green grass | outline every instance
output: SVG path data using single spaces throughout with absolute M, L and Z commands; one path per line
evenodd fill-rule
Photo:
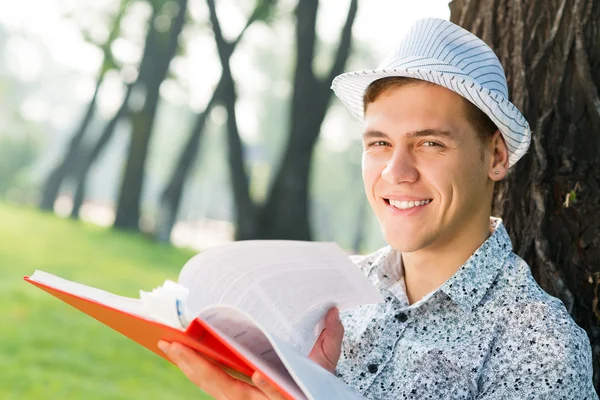
M 151 289 L 161 284 L 166 279 L 176 279 L 180 268 L 194 253 L 169 246 L 155 243 L 142 236 L 115 231 L 61 218 L 31 209 L 0 203 L 0 398 L 4 400 L 53 399 L 119 400 L 178 399 L 208 399 L 206 395 L 193 385 L 172 365 L 139 345 L 41 290 L 25 282 L 23 276 L 31 274 L 38 269 L 75 281 L 126 296 L 139 297 L 139 289 Z

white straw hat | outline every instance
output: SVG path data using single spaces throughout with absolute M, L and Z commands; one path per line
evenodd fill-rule
M 447 20 L 432 18 L 417 20 L 379 69 L 344 73 L 333 79 L 332 88 L 340 99 L 360 121 L 364 123 L 364 112 L 363 97 L 368 86 L 378 79 L 397 76 L 414 78 L 440 85 L 455 92 L 470 101 L 490 117 L 503 135 L 509 151 L 509 166 L 514 165 L 527 151 L 531 138 L 531 132 L 527 121 L 517 107 L 508 100 L 508 90 L 504 71 L 497 57 L 491 48 L 475 35 Z

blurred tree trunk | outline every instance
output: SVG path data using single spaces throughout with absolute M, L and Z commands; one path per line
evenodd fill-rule
M 157 239 L 164 242 L 169 241 L 171 233 L 176 221 L 180 206 L 185 182 L 198 156 L 199 144 L 204 131 L 206 120 L 215 104 L 222 101 L 227 80 L 232 80 L 230 72 L 225 76 L 225 69 L 205 109 L 197 115 L 194 127 L 181 153 L 176 166 L 167 185 L 161 194 L 161 204 L 159 208 L 158 224 Z M 217 28 L 219 39 L 217 43 L 224 57 L 221 62 L 229 65 L 229 60 L 246 31 L 255 21 L 266 18 L 275 0 L 259 0 L 254 10 L 243 29 L 235 40 L 229 43 L 223 39 L 213 2 L 208 3 L 211 14 L 211 20 Z
M 228 152 L 231 180 L 234 197 L 234 203 L 236 226 L 236 239 L 255 237 L 257 227 L 255 206 L 250 197 L 249 190 L 249 180 L 245 170 L 243 151 L 243 146 L 238 130 L 235 106 L 237 98 L 229 61 L 233 50 L 232 45 L 224 39 L 216 12 L 214 0 L 207 0 L 210 13 L 210 18 L 220 59 L 222 65 L 223 87 L 222 99 L 227 112 L 227 121 L 226 126 L 229 151 Z
M 235 87 L 228 61 L 231 49 L 222 37 L 214 8 L 214 0 L 207 0 L 211 13 L 211 17 L 221 60 L 223 65 L 223 74 L 227 79 L 223 101 L 228 112 L 227 127 L 231 181 L 233 186 L 236 217 L 236 239 L 268 238 L 310 240 L 308 196 L 309 172 L 313 149 L 331 97 L 330 84 L 334 77 L 342 72 L 350 51 L 351 33 L 357 10 L 357 0 L 351 0 L 345 25 L 342 30 L 340 41 L 334 62 L 325 78 L 320 80 L 315 74 L 312 65 L 316 40 L 316 20 L 318 0 L 299 1 L 296 10 L 296 47 L 296 65 L 290 134 L 290 139 L 284 155 L 284 160 L 266 202 L 260 209 L 253 203 L 249 194 L 249 184 L 244 164 L 243 145 L 239 136 L 235 114 Z
M 42 195 L 39 207 L 43 210 L 52 211 L 64 179 L 67 175 L 71 173 L 75 166 L 80 150 L 80 145 L 83 138 L 88 129 L 89 124 L 93 116 L 97 100 L 99 89 L 103 81 L 106 71 L 102 71 L 98 77 L 92 99 L 88 105 L 84 116 L 77 129 L 70 141 L 65 155 L 53 169 L 45 181 L 42 191 Z
M 454 0 L 451 4 L 451 20 L 481 37 L 495 50 L 505 68 L 513 103 L 524 112 L 534 132 L 530 152 L 512 168 L 508 176 L 496 189 L 493 214 L 502 216 L 515 245 L 515 251 L 528 262 L 536 279 L 547 292 L 561 299 L 577 323 L 585 329 L 591 339 L 594 357 L 594 383 L 599 388 L 600 338 L 598 291 L 600 280 L 600 155 L 600 99 L 598 88 L 600 81 L 600 2 L 589 0 L 531 0 L 527 1 L 499 0 L 472 1 L 468 0 Z
M 114 68 L 115 66 L 110 47 L 115 39 L 117 39 L 120 33 L 120 26 L 121 20 L 128 2 L 127 0 L 122 0 L 120 6 L 119 10 L 112 24 L 109 35 L 105 43 L 101 47 L 103 54 L 103 60 L 97 80 L 94 92 L 91 100 L 78 127 L 70 141 L 65 155 L 52 170 L 45 182 L 42 191 L 42 195 L 39 207 L 44 210 L 53 210 L 56 199 L 60 191 L 60 188 L 65 178 L 72 173 L 79 159 L 82 140 L 87 132 L 94 113 L 98 96 L 98 93 L 107 71 Z
M 124 116 L 127 110 L 127 105 L 132 89 L 133 85 L 129 84 L 127 87 L 124 98 L 120 107 L 113 117 L 104 128 L 100 137 L 90 151 L 82 159 L 75 174 L 75 192 L 73 198 L 73 206 L 71 212 L 70 217 L 74 219 L 78 219 L 81 206 L 85 197 L 87 186 L 87 181 L 91 167 L 96 161 L 112 137 L 117 124 Z
M 83 155 L 77 164 L 75 174 L 75 191 L 71 213 L 71 218 L 75 219 L 79 218 L 80 209 L 85 197 L 89 172 L 91 168 L 109 142 L 115 131 L 116 126 L 121 119 L 130 114 L 129 105 L 129 99 L 134 88 L 145 87 L 145 82 L 151 74 L 157 56 L 156 49 L 156 32 L 152 22 L 159 15 L 160 9 L 155 7 L 149 19 L 150 23 L 146 34 L 144 46 L 144 52 L 138 68 L 138 75 L 134 83 L 127 85 L 125 95 L 118 110 L 104 128 L 100 136 L 89 153 Z
M 350 51 L 352 37 L 351 33 L 357 10 L 357 0 L 351 0 L 345 24 L 342 30 L 340 40 L 334 62 L 325 78 L 321 79 L 316 76 L 312 67 L 316 41 L 316 23 L 318 0 L 303 0 L 298 2 L 296 10 L 296 68 L 294 78 L 294 89 L 291 106 L 291 118 L 290 135 L 280 168 L 275 178 L 266 202 L 259 211 L 259 227 L 258 238 L 275 238 L 297 240 L 310 240 L 308 189 L 311 160 L 313 151 L 332 93 L 330 86 L 334 77 L 342 72 Z
M 170 62 L 173 57 L 178 46 L 178 39 L 184 25 L 187 5 L 187 0 L 178 0 L 175 15 L 169 15 L 171 19 L 170 29 L 164 35 L 156 29 L 157 19 L 150 20 L 147 46 L 144 53 L 150 52 L 147 74 L 143 78 L 141 68 L 140 71 L 141 85 L 134 85 L 134 93 L 138 90 L 145 95 L 144 105 L 140 109 L 131 112 L 132 129 L 130 145 L 123 179 L 119 195 L 114 227 L 124 229 L 139 230 L 140 206 L 146 159 L 159 99 L 159 88 L 167 74 Z M 162 12 L 168 7 L 172 9 L 172 2 L 163 3 Z
M 162 242 L 168 242 L 177 218 L 184 186 L 190 171 L 197 157 L 201 138 L 202 138 L 206 121 L 221 91 L 222 82 L 219 82 L 208 103 L 205 109 L 196 116 L 194 126 L 190 135 L 181 152 L 176 166 L 172 173 L 168 183 L 161 193 L 161 203 L 158 210 L 156 239 Z
M 239 135 L 235 114 L 235 88 L 228 61 L 232 51 L 231 44 L 223 40 L 214 8 L 214 0 L 207 0 L 220 57 L 223 67 L 223 77 L 225 81 L 223 100 L 228 113 L 227 126 L 230 171 L 234 194 L 236 221 L 236 239 L 265 238 L 296 239 L 310 240 L 308 196 L 309 170 L 314 146 L 331 97 L 330 84 L 334 77 L 342 72 L 350 51 L 351 32 L 357 10 L 357 0 L 351 0 L 345 25 L 342 30 L 340 41 L 333 64 L 325 79 L 319 79 L 315 74 L 312 67 L 316 37 L 316 19 L 318 0 L 299 1 L 296 9 L 297 27 L 297 62 L 294 81 L 294 93 L 291 106 L 292 112 L 290 139 L 284 155 L 284 159 L 266 203 L 260 209 L 253 203 L 249 194 L 249 184 L 244 164 L 243 145 Z

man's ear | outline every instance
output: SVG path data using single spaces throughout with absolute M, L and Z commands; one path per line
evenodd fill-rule
M 499 130 L 496 130 L 493 135 L 489 143 L 487 151 L 490 156 L 488 164 L 488 176 L 494 181 L 500 181 L 507 175 L 509 167 L 509 152 L 505 141 Z

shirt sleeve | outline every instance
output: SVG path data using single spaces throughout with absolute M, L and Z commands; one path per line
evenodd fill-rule
M 557 300 L 549 303 L 543 302 L 529 304 L 512 312 L 513 320 L 506 323 L 504 334 L 499 336 L 496 345 L 490 352 L 489 364 L 479 382 L 480 391 L 477 400 L 532 399 L 560 399 L 587 400 L 598 399 L 592 380 L 592 363 L 590 342 L 584 330 L 575 324 L 562 304 Z

